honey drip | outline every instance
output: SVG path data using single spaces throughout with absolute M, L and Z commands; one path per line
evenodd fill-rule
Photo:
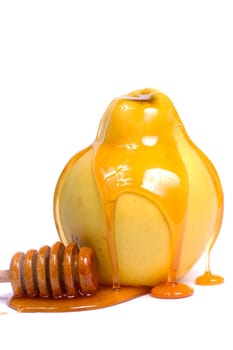
M 211 247 L 207 247 L 205 254 L 206 258 L 206 269 L 203 275 L 197 277 L 196 281 L 195 281 L 197 285 L 209 286 L 214 285 L 222 284 L 224 282 L 224 278 L 221 276 L 213 274 L 212 273 L 210 270 L 210 251 L 212 247 L 211 245 Z
M 168 283 L 153 289 L 152 296 L 176 298 L 179 293 L 184 297 L 192 294 L 192 289 L 177 282 L 177 273 L 181 251 L 187 206 L 187 181 L 185 168 L 176 146 L 173 133 L 177 123 L 169 117 L 166 128 L 161 126 L 164 122 L 158 114 L 158 110 L 154 106 L 153 96 L 146 92 L 138 96 L 126 96 L 118 101 L 111 115 L 111 121 L 104 120 L 106 128 L 100 132 L 94 144 L 95 153 L 94 160 L 94 174 L 102 201 L 105 220 L 105 229 L 109 252 L 112 264 L 113 288 L 120 288 L 120 280 L 118 268 L 117 255 L 115 247 L 114 216 L 117 200 L 123 193 L 135 193 L 148 199 L 158 206 L 168 222 L 171 236 L 171 264 L 168 274 Z M 123 130 L 127 130 L 127 135 L 115 124 L 120 122 L 117 119 L 124 109 L 128 112 L 127 121 L 131 118 L 132 128 L 128 125 L 122 125 Z M 131 100 L 127 111 L 127 99 Z M 152 134 L 152 130 L 157 130 L 157 135 Z M 137 126 L 137 131 L 133 126 L 134 121 Z M 142 135 L 147 135 L 143 140 Z M 155 182 L 159 179 L 159 184 Z
M 197 278 L 195 281 L 197 285 L 215 285 L 224 283 L 224 278 L 221 276 L 213 274 L 210 269 L 210 254 L 214 244 L 218 236 L 220 229 L 223 217 L 223 197 L 221 185 L 217 178 L 215 169 L 207 157 L 203 153 L 199 151 L 200 156 L 205 163 L 208 169 L 215 187 L 218 201 L 218 213 L 213 233 L 206 247 L 205 252 L 205 260 L 206 264 L 205 269 L 205 273 Z

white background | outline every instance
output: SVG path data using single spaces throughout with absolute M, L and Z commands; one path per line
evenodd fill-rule
M 195 287 L 194 297 L 176 301 L 155 300 L 147 296 L 121 305 L 97 311 L 62 314 L 18 314 L 6 306 L 7 298 L 11 290 L 9 285 L 0 284 L 0 322 L 1 344 L 5 338 L 4 349 L 11 348 L 16 339 L 21 348 L 63 347 L 112 349 L 129 348 L 191 349 L 217 348 L 232 349 L 232 243 L 232 132 L 233 30 L 233 13 L 231 0 L 173 1 L 162 0 L 86 1 L 0 1 L 0 225 L 0 269 L 8 268 L 11 256 L 18 250 L 38 249 L 45 244 L 52 245 L 58 238 L 53 219 L 52 209 L 54 188 L 61 171 L 72 155 L 94 141 L 100 118 L 111 100 L 132 90 L 148 87 L 156 88 L 167 94 L 173 101 L 190 136 L 213 162 L 221 178 L 225 195 L 225 214 L 221 232 L 212 253 L 212 270 L 225 276 L 225 284 L 217 287 Z M 190 283 L 204 268 L 203 261 L 199 261 L 186 279 Z

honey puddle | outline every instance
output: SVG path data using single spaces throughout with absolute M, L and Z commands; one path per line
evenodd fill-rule
M 8 300 L 8 306 L 20 312 L 66 312 L 79 311 L 92 310 L 116 305 L 133 299 L 144 295 L 149 292 L 150 288 L 146 287 L 121 287 L 120 290 L 115 291 L 110 287 L 100 287 L 94 295 L 88 296 L 81 296 L 73 298 L 61 298 L 57 299 L 53 298 L 25 297 L 18 297 L 14 296 Z

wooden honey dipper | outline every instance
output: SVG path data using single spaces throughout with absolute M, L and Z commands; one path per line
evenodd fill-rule
M 0 270 L 0 282 L 10 282 L 13 290 L 14 296 L 19 297 L 29 297 L 54 298 L 56 299 L 65 297 L 72 298 L 82 295 L 88 295 L 92 294 L 97 290 L 98 284 L 97 271 L 95 258 L 93 250 L 88 247 L 83 247 L 79 248 L 77 244 L 71 242 L 66 246 L 61 242 L 56 242 L 51 248 L 47 245 L 40 248 L 39 251 L 32 249 L 25 253 L 18 252 L 12 257 L 9 270 Z

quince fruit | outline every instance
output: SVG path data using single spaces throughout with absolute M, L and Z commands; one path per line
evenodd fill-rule
M 64 168 L 57 183 L 54 198 L 54 213 L 57 229 L 62 241 L 66 243 L 72 241 L 93 248 L 97 257 L 100 283 L 117 288 L 121 285 L 134 286 L 154 286 L 167 280 L 173 283 L 185 275 L 193 266 L 205 250 L 209 253 L 218 235 L 221 225 L 223 213 L 223 192 L 219 177 L 212 163 L 190 139 L 170 99 L 158 90 L 146 89 L 131 92 L 112 101 L 101 119 L 96 139 L 90 146 L 74 155 Z

